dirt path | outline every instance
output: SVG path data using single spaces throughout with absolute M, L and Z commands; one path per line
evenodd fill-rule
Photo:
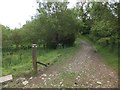
M 85 88 L 113 88 L 118 87 L 118 76 L 117 72 L 116 72 L 110 67 L 104 64 L 103 59 L 96 53 L 93 51 L 95 50 L 93 46 L 88 43 L 84 41 L 81 41 L 81 49 L 69 60 L 64 63 L 60 64 L 55 64 L 51 66 L 50 67 L 45 69 L 44 71 L 39 73 L 39 75 L 28 80 L 30 82 L 24 87 L 36 88 L 43 87 L 47 88 L 60 87 L 67 87 L 74 88 L 72 87 Z

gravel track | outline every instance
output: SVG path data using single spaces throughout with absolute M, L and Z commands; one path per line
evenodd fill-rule
M 105 64 L 103 60 L 104 60 L 95 50 L 94 46 L 90 44 L 85 41 L 81 41 L 81 47 L 79 51 L 71 58 L 61 65 L 62 64 L 55 64 L 49 67 L 50 68 L 45 68 L 44 70 L 39 72 L 38 76 L 34 77 L 33 78 L 28 80 L 30 82 L 24 87 L 34 88 L 43 87 L 47 88 L 60 87 L 69 87 L 86 88 L 117 88 L 118 86 L 118 72 L 114 71 L 112 68 Z M 73 77 L 76 78 L 72 81 L 71 78 L 68 77 L 68 79 L 74 83 L 68 82 L 64 82 L 67 81 L 67 77 L 62 79 L 63 78 L 60 78 L 63 72 L 75 73 L 76 75 Z M 76 85 L 73 84 L 75 83 Z

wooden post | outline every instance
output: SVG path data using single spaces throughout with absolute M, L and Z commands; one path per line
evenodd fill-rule
M 36 44 L 32 44 L 32 58 L 33 68 L 36 74 L 37 72 L 37 62 L 36 64 L 37 60 L 37 51 L 36 53 L 37 49 L 37 45 Z

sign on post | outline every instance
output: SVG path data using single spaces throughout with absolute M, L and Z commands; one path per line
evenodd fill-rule
M 32 44 L 32 62 L 34 71 L 37 73 L 37 62 L 36 64 L 37 60 L 37 45 L 36 44 Z

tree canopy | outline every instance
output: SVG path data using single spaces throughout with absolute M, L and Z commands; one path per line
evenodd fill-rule
M 37 9 L 38 13 L 36 16 L 32 17 L 32 19 L 31 21 L 27 21 L 26 23 L 22 28 L 18 29 L 11 30 L 10 28 L 0 25 L 1 28 L 2 26 L 2 34 L 3 38 L 2 39 L 3 45 L 3 49 L 14 48 L 18 49 L 21 48 L 27 49 L 30 48 L 32 43 L 36 43 L 40 46 L 42 46 L 45 48 L 52 48 L 56 49 L 58 45 L 62 45 L 64 47 L 69 46 L 73 46 L 77 34 L 89 35 L 92 40 L 97 43 L 103 46 L 109 46 L 112 48 L 117 47 L 119 42 L 118 35 L 119 26 L 118 23 L 118 11 L 120 8 L 119 4 L 117 3 L 107 3 L 109 2 L 104 3 L 86 2 L 80 2 L 75 4 L 77 5 L 73 8 L 68 8 L 68 2 L 36 2 L 39 4 L 39 8 Z

